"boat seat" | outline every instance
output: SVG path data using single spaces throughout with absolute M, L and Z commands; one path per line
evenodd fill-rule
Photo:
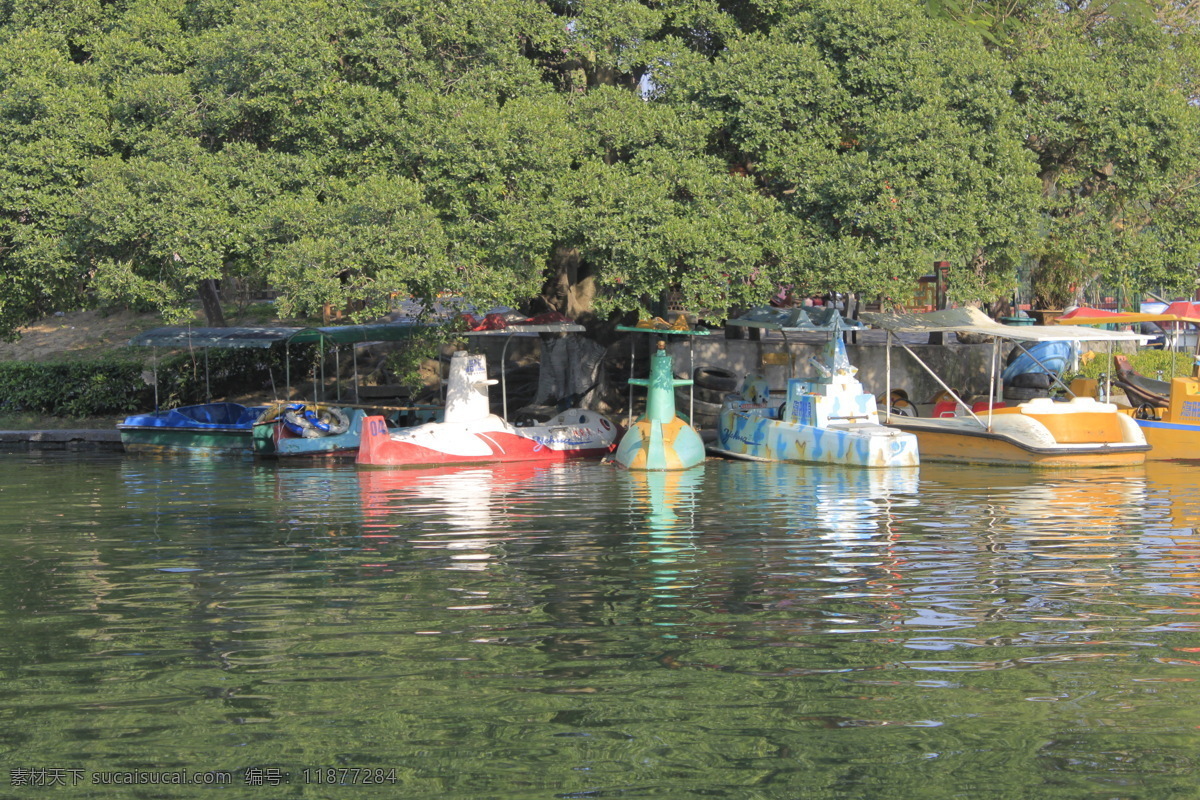
M 1049 400 L 1028 402 L 1021 409 L 1023 414 L 1036 420 L 1048 429 L 1059 444 L 1118 443 L 1125 441 L 1124 432 L 1120 423 L 1119 416 L 1114 407 L 1082 399 L 1077 399 L 1067 403 L 1055 403 Z
M 952 400 L 942 400 L 935 404 L 932 414 L 933 418 L 950 418 L 954 417 L 956 413 L 957 403 Z

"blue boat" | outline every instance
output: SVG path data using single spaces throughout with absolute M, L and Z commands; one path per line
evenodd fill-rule
M 191 455 L 251 455 L 254 423 L 265 410 L 267 406 L 247 406 L 230 402 L 215 402 L 128 416 L 117 426 L 124 449 L 131 453 L 179 453 Z

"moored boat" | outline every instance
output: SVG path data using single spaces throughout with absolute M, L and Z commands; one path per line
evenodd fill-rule
M 992 337 L 993 349 L 990 396 L 996 398 L 1000 341 L 1009 341 L 1026 353 L 1023 343 L 1054 341 L 1137 341 L 1144 338 L 1136 334 L 1061 326 L 1003 326 L 976 309 L 966 308 L 912 315 L 862 314 L 863 320 L 888 332 L 889 362 L 891 345 L 898 344 L 938 382 L 954 401 L 956 412 L 953 416 L 918 418 L 888 414 L 885 424 L 916 435 L 922 460 L 1035 467 L 1105 467 L 1143 464 L 1150 448 L 1140 428 L 1114 404 L 1077 396 L 1066 402 L 1039 397 L 1008 408 L 986 398 L 978 412 L 940 379 L 896 334 L 903 333 L 965 332 Z
M 249 406 L 228 402 L 215 402 L 127 416 L 117 427 L 125 451 L 132 453 L 179 453 L 193 455 L 249 455 L 252 451 L 253 424 L 267 407 L 263 406 Z
M 1118 357 L 1116 361 L 1116 382 L 1125 392 L 1134 407 L 1124 411 L 1138 425 L 1151 448 L 1147 458 L 1153 460 L 1200 460 L 1200 377 L 1176 377 L 1168 382 L 1144 378 L 1133 371 L 1128 362 Z
M 1144 464 L 1149 447 L 1137 425 L 1113 404 L 1099 402 L 1091 398 L 1076 398 L 1065 402 L 1036 397 L 1014 407 L 998 408 L 980 418 L 970 414 L 933 418 L 892 417 L 888 425 L 916 436 L 922 460 L 1034 467 L 1100 467 Z
M 246 407 L 236 403 L 210 403 L 130 416 L 117 426 L 127 452 L 227 453 L 245 455 L 352 454 L 357 445 L 356 427 L 361 430 L 361 419 L 356 421 L 350 410 L 326 405 L 287 403 Z M 274 327 L 195 328 L 190 326 L 171 326 L 143 332 L 131 340 L 130 345 L 195 350 L 283 347 L 287 397 L 291 395 L 290 363 L 285 352 L 291 344 L 356 344 L 375 341 L 404 341 L 418 325 L 399 324 L 375 324 L 318 328 Z M 285 432 L 267 429 L 274 426 L 255 427 L 256 421 L 271 422 L 277 415 L 272 413 L 259 420 L 268 409 L 277 409 L 281 418 L 294 408 L 291 421 L 294 438 Z M 153 381 L 156 407 L 158 403 L 157 366 Z M 306 411 L 318 412 L 309 420 Z M 355 382 L 357 386 L 357 363 L 355 359 Z M 269 376 L 274 387 L 274 375 Z
M 835 333 L 826 348 L 824 364 L 813 358 L 813 365 L 819 374 L 815 379 L 789 378 L 786 399 L 772 397 L 767 381 L 759 375 L 748 375 L 741 391 L 727 396 L 720 413 L 717 443 L 708 449 L 715 454 L 748 460 L 828 463 L 862 467 L 916 467 L 919 463 L 917 439 L 913 434 L 880 424 L 874 396 L 866 392 L 855 376 L 857 369 L 850 365 L 840 334 Z
M 667 352 L 665 341 L 659 340 L 654 354 L 650 360 L 650 375 L 644 379 L 630 378 L 629 385 L 647 387 L 646 412 L 632 423 L 617 446 L 614 461 L 625 469 L 657 471 L 690 469 L 705 461 L 705 447 L 700 436 L 687 420 L 676 413 L 674 389 L 693 385 L 692 379 L 675 379 L 673 371 L 673 357 Z
M 487 389 L 497 381 L 487 379 L 485 356 L 458 351 L 451 360 L 444 420 L 400 429 L 389 429 L 383 416 L 366 416 L 357 459 L 358 464 L 393 466 L 410 466 L 531 461 L 563 461 L 575 458 L 601 457 L 613 451 L 618 432 L 616 426 L 601 414 L 585 409 L 569 409 L 543 423 L 526 426 L 516 426 L 490 412 Z
M 1192 377 L 1174 377 L 1170 381 L 1156 380 L 1137 374 L 1124 355 L 1113 355 L 1114 376 L 1117 386 L 1124 391 L 1131 407 L 1120 411 L 1134 419 L 1151 448 L 1146 457 L 1150 460 L 1200 460 L 1200 378 L 1194 365 Z M 1171 304 L 1164 313 L 1145 313 L 1127 312 L 1098 314 L 1094 312 L 1078 314 L 1071 322 L 1086 325 L 1110 324 L 1123 325 L 1137 325 L 1143 323 L 1165 324 L 1168 329 L 1167 344 L 1178 345 L 1178 332 L 1184 326 L 1200 325 L 1200 318 L 1191 304 Z
M 330 458 L 353 459 L 357 456 L 365 412 L 361 409 L 298 403 L 276 404 L 263 413 L 253 426 L 253 443 L 255 455 L 279 458 Z

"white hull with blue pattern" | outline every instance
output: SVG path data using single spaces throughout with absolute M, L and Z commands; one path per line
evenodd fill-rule
M 821 375 L 813 380 L 789 379 L 786 398 L 773 398 L 765 379 L 755 375 L 747 376 L 740 393 L 727 395 L 720 414 L 717 443 L 709 449 L 715 454 L 748 460 L 823 463 L 872 468 L 914 467 L 920 465 L 915 435 L 880 425 L 875 397 L 865 392 L 861 384 L 854 376 L 856 369 L 850 366 L 840 338 L 834 338 L 826 352 L 828 365 L 814 359 L 812 363 Z

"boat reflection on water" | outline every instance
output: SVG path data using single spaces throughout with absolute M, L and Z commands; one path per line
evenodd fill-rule
M 759 502 L 764 498 L 772 498 L 772 508 L 783 514 L 778 522 L 779 530 L 833 540 L 870 538 L 880 534 L 895 534 L 894 507 L 913 504 L 920 484 L 918 470 L 873 470 L 784 463 L 757 463 L 753 464 L 726 464 L 719 474 L 716 491 L 729 498 L 731 508 L 748 501 Z
M 704 478 L 704 470 L 692 470 L 651 472 L 639 471 L 622 473 L 622 482 L 628 486 L 630 493 L 630 508 L 634 515 L 644 515 L 645 533 L 658 539 L 670 539 L 673 535 L 682 538 L 694 535 L 694 516 L 697 504 L 696 499 Z
M 564 465 L 542 462 L 515 462 L 498 464 L 394 469 L 359 469 L 358 486 L 363 517 L 363 537 L 368 538 L 404 538 L 416 549 L 447 550 L 450 554 L 452 569 L 482 570 L 497 556 L 496 547 L 513 538 L 509 516 L 520 513 L 525 502 L 518 497 L 524 486 L 549 474 L 567 475 Z
M 923 491 L 946 489 L 974 499 L 959 512 L 984 522 L 989 530 L 1009 526 L 1026 537 L 1044 535 L 1061 539 L 1076 534 L 1102 534 L 1116 530 L 1128 520 L 1132 509 L 1140 508 L 1146 497 L 1146 474 L 1143 467 L 1094 468 L 1087 470 L 1063 470 L 1052 473 L 1030 473 L 1018 468 L 990 468 L 966 469 L 946 464 L 922 466 Z
M 1144 557 L 1157 558 L 1163 563 L 1162 579 L 1155 584 L 1157 589 L 1165 593 L 1200 598 L 1200 487 L 1196 481 L 1195 466 L 1169 462 L 1155 462 L 1147 465 L 1147 489 L 1144 507 L 1145 529 L 1142 540 Z
M 662 471 L 620 470 L 619 478 L 628 490 L 630 522 L 634 540 L 630 549 L 631 556 L 645 572 L 644 584 L 650 587 L 655 604 L 662 609 L 692 603 L 700 583 L 702 549 L 697 545 L 696 515 L 700 504 L 698 498 L 704 482 L 705 469 Z

